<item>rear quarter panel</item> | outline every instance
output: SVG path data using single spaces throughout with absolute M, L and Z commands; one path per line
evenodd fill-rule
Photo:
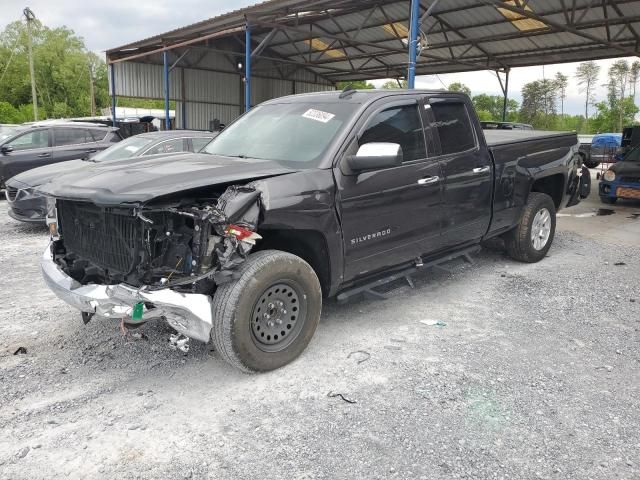
M 575 134 L 567 134 L 527 139 L 519 141 L 494 145 L 489 147 L 495 163 L 494 213 L 489 235 L 498 233 L 508 230 L 517 224 L 523 207 L 526 203 L 533 184 L 536 180 L 555 175 L 563 175 L 563 189 L 559 208 L 565 207 L 571 196 L 570 185 L 575 182 L 577 168 L 579 160 L 577 156 L 578 148 L 578 142 Z

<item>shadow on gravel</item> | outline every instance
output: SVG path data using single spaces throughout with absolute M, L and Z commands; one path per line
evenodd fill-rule
M 438 286 L 451 279 L 454 275 L 463 274 L 486 263 L 494 263 L 502 260 L 512 262 L 506 255 L 503 241 L 499 237 L 483 242 L 480 252 L 470 255 L 474 264 L 468 264 L 461 257 L 439 266 L 415 270 L 410 276 L 413 286 L 409 285 L 405 278 L 401 278 L 377 288 L 376 291 L 387 296 L 387 299 L 380 299 L 372 298 L 364 294 L 355 295 L 343 303 L 337 302 L 335 298 L 324 299 L 322 316 L 321 321 L 323 325 L 331 325 L 333 319 L 332 315 L 339 314 L 341 309 L 360 308 L 385 301 L 399 295 L 403 295 L 409 298 L 425 295 L 423 290 Z
M 35 234 L 47 234 L 47 229 L 46 225 L 42 224 L 35 224 L 19 222 L 14 222 L 9 225 L 12 230 L 19 233 L 23 233 L 28 235 Z

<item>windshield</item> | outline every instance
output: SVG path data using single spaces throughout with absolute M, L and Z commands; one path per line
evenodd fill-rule
M 640 162 L 640 146 L 636 146 L 630 151 L 627 154 L 623 159 L 623 161 L 636 162 Z
M 350 118 L 359 105 L 345 102 L 346 103 L 309 104 L 305 103 L 271 104 L 256 107 L 220 133 L 217 138 L 203 149 L 203 153 L 233 157 L 271 160 L 297 168 L 310 168 L 317 167 L 322 157 L 341 128 Z
M 98 162 L 110 160 L 117 160 L 124 159 L 136 156 L 140 150 L 148 146 L 154 142 L 153 138 L 138 137 L 134 136 L 135 137 L 130 137 L 106 149 L 92 157 L 91 160 Z

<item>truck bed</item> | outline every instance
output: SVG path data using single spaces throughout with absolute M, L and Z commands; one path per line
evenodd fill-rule
M 543 171 L 546 176 L 553 176 L 565 183 L 571 181 L 568 165 L 579 145 L 576 132 L 556 132 L 529 130 L 484 130 L 486 141 L 494 162 L 496 185 L 500 186 L 495 190 L 494 205 L 494 214 L 491 226 L 491 232 L 507 230 L 517 223 L 522 210 L 522 200 L 517 192 L 529 191 L 531 183 L 536 180 L 536 175 Z M 557 208 L 565 207 L 568 199 L 562 192 L 556 200 Z
M 577 136 L 575 132 L 550 131 L 534 130 L 483 130 L 487 144 L 490 147 L 502 145 L 529 141 L 532 140 L 539 140 L 545 138 L 555 138 L 569 136 L 575 137 L 577 142 Z

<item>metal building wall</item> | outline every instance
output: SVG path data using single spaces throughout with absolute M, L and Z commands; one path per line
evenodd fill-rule
M 170 99 L 176 101 L 176 126 L 181 129 L 183 125 L 190 129 L 208 129 L 213 119 L 218 119 L 227 125 L 244 111 L 244 85 L 241 77 L 237 71 L 237 61 L 243 61 L 241 56 L 236 57 L 201 50 L 191 51 L 180 60 L 170 72 Z M 298 93 L 333 90 L 334 86 L 329 82 L 306 70 L 284 66 L 274 65 L 264 61 L 258 61 L 252 79 L 252 105 L 277 97 Z M 154 63 L 123 62 L 114 64 L 115 72 L 116 96 L 164 99 L 163 74 L 160 56 L 144 59 Z M 178 59 L 173 57 L 172 63 Z

